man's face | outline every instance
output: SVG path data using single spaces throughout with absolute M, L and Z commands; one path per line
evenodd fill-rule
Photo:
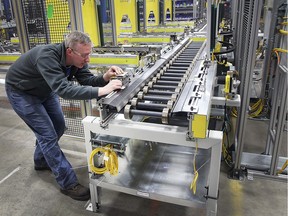
M 78 44 L 74 47 L 76 48 L 68 48 L 67 51 L 68 51 L 70 56 L 71 56 L 72 64 L 77 67 L 80 68 L 82 68 L 85 64 L 89 63 L 90 59 L 90 55 L 92 51 L 92 49 L 91 44 L 85 44 L 87 45 L 82 44 Z

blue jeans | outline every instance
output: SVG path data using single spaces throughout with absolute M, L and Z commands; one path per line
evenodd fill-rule
M 34 133 L 36 137 L 36 148 L 34 154 L 34 164 L 38 167 L 42 167 L 49 166 L 54 174 L 58 183 L 62 189 L 69 189 L 75 186 L 78 182 L 76 175 L 71 165 L 60 148 L 58 141 L 64 133 L 65 127 L 65 122 L 58 96 L 52 92 L 47 98 L 40 98 L 15 89 L 8 85 L 6 85 L 6 92 L 9 100 L 14 110 L 30 128 Z

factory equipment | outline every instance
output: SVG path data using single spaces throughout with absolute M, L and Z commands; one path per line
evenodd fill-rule
M 267 1 L 265 7 L 262 1 L 245 0 L 232 2 L 234 6 L 232 29 L 234 29 L 233 38 L 236 48 L 234 53 L 235 57 L 235 69 L 238 71 L 241 82 L 240 87 L 240 93 L 242 102 L 240 109 L 232 111 L 232 114 L 237 117 L 235 145 L 235 150 L 233 160 L 233 168 L 230 174 L 230 178 L 242 180 L 246 177 L 253 180 L 254 176 L 263 177 L 287 182 L 287 173 L 285 169 L 287 166 L 287 154 L 281 151 L 281 145 L 286 145 L 286 141 L 282 142 L 284 135 L 285 118 L 287 121 L 287 33 L 286 28 L 287 22 L 287 1 Z M 267 132 L 266 146 L 259 153 L 244 152 L 245 129 L 248 116 L 251 119 L 257 117 L 257 120 L 270 120 Z M 236 14 L 243 14 L 243 16 L 236 16 Z M 265 20 L 262 24 L 261 20 Z
M 153 64 L 144 67 L 142 71 L 128 71 L 129 79 L 125 78 L 126 82 L 125 88 L 114 92 L 98 100 L 97 105 L 99 112 L 99 116 L 88 116 L 83 120 L 87 158 L 89 164 L 91 200 L 86 209 L 97 212 L 100 207 L 101 201 L 100 193 L 101 187 L 130 194 L 141 197 L 192 207 L 203 208 L 207 209 L 207 215 L 216 215 L 217 205 L 220 164 L 222 137 L 222 131 L 215 128 L 209 128 L 210 115 L 213 111 L 212 104 L 220 105 L 229 104 L 231 100 L 227 97 L 214 97 L 214 89 L 216 74 L 216 64 L 206 58 L 206 41 L 199 41 L 188 38 L 181 38 L 178 42 L 165 51 Z M 237 102 L 231 102 L 235 106 L 239 106 L 239 97 Z

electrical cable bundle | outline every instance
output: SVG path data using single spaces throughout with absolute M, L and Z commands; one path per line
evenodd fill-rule
M 231 125 L 231 121 L 228 114 L 227 109 L 226 102 L 225 105 L 224 109 L 225 111 L 224 116 L 224 120 L 222 128 L 223 133 L 222 144 L 222 150 L 223 158 L 226 164 L 230 167 L 232 167 L 233 163 L 232 156 L 230 152 L 229 151 L 230 146 L 229 139 L 229 134 L 231 131 L 232 126 Z M 226 139 L 226 144 L 225 142 Z
M 264 101 L 263 99 L 259 99 L 258 101 L 251 106 L 251 109 L 249 113 L 249 117 L 253 117 L 252 118 L 259 116 L 262 111 L 263 111 L 264 105 Z
M 117 175 L 118 173 L 118 157 L 116 153 L 113 149 L 113 146 L 109 144 L 103 147 L 98 147 L 93 150 L 90 155 L 89 163 L 91 170 L 92 171 L 97 174 L 103 174 L 106 172 L 110 172 L 111 175 Z M 103 158 L 104 162 L 104 166 L 102 167 L 98 167 L 94 166 L 94 156 L 99 153 L 100 153 L 104 154 Z
M 249 117 L 253 118 L 257 117 L 261 114 L 264 109 L 265 100 L 263 99 L 259 99 L 259 100 L 251 105 L 250 104 L 251 111 L 250 109 L 248 116 L 249 114 Z M 231 111 L 231 115 L 234 117 L 237 117 L 238 115 L 237 109 L 234 106 Z

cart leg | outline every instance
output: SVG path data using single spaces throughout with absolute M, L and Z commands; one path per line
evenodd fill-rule
M 220 138 L 219 141 L 216 145 L 212 146 L 211 156 L 210 167 L 208 185 L 207 203 L 206 206 L 207 212 L 207 216 L 213 216 L 217 214 L 217 202 L 218 196 L 219 190 L 218 192 L 219 182 L 220 171 L 221 153 L 222 147 L 221 143 L 222 141 Z
M 90 183 L 89 185 L 90 189 L 91 198 L 90 203 L 86 209 L 94 212 L 98 212 L 100 208 L 101 201 L 100 198 L 101 188 L 96 186 L 97 185 L 94 185 Z
M 206 216 L 216 216 L 217 214 L 217 200 L 213 199 L 208 199 L 206 203 Z

